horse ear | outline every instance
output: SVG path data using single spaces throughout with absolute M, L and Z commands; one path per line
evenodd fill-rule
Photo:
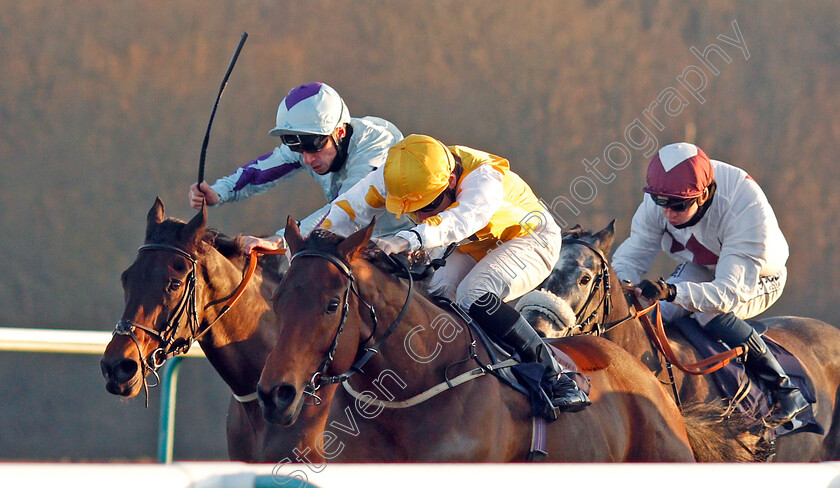
M 158 196 L 156 199 L 147 216 L 147 220 L 146 239 L 148 240 L 152 234 L 155 226 L 161 223 L 165 220 L 165 212 L 164 205 Z
M 288 216 L 284 237 L 292 254 L 296 253 L 302 246 L 304 241 L 297 223 L 291 216 Z
M 340 243 L 337 250 L 340 257 L 341 257 L 347 262 L 351 262 L 359 254 L 366 249 L 373 233 L 375 222 L 375 217 L 367 227 L 356 232 L 348 237 Z
M 613 219 L 608 226 L 603 229 L 596 234 L 595 235 L 596 246 L 606 255 L 609 251 L 614 241 L 615 225 L 615 219 Z
M 202 206 L 198 213 L 189 221 L 184 229 L 184 239 L 187 244 L 197 244 L 205 237 L 207 214 L 206 207 L 203 203 Z

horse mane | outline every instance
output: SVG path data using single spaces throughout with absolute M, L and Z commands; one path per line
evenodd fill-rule
M 242 250 L 243 240 L 241 236 L 232 237 L 225 234 L 213 227 L 208 227 L 200 240 L 196 241 L 184 235 L 187 222 L 171 217 L 154 226 L 147 238 L 147 243 L 175 245 L 179 244 L 186 251 L 194 255 L 207 252 L 212 246 L 224 257 L 240 267 L 244 266 L 245 255 Z M 284 272 L 288 267 L 288 259 L 281 255 L 264 255 L 259 258 L 258 265 L 263 271 L 264 276 L 277 282 L 281 280 Z
M 312 250 L 328 253 L 333 255 L 337 255 L 339 245 L 345 239 L 325 229 L 319 229 L 313 231 L 304 242 L 303 249 Z M 371 241 L 367 245 L 363 253 L 365 260 L 389 276 L 393 276 L 397 273 L 403 272 L 403 268 L 396 264 L 393 259 L 386 254 Z M 412 253 L 409 257 L 409 263 L 413 265 L 416 262 L 423 262 L 426 258 L 426 254 L 423 250 Z

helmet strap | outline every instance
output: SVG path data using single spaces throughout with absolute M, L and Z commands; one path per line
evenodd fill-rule
M 335 136 L 336 131 L 334 130 L 330 136 L 336 149 L 337 153 L 329 169 L 329 172 L 336 172 L 342 169 L 347 159 L 349 143 L 353 132 L 353 127 L 349 124 L 345 124 L 345 136 L 340 140 Z
M 712 203 L 716 188 L 716 182 L 713 181 L 706 189 L 707 196 L 702 205 L 699 205 L 698 210 L 694 216 L 690 220 L 683 224 L 674 227 L 680 229 L 686 228 L 694 225 L 702 219 Z

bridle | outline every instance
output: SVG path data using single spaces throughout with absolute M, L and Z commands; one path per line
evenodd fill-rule
M 637 317 L 631 311 L 627 316 L 612 322 L 607 323 L 603 322 L 610 314 L 612 305 L 610 293 L 611 288 L 608 261 L 601 250 L 584 240 L 576 238 L 564 238 L 562 241 L 563 245 L 570 244 L 576 244 L 584 246 L 596 254 L 600 262 L 600 272 L 593 277 L 594 283 L 584 304 L 576 314 L 576 323 L 573 328 L 582 331 L 594 321 L 592 333 L 599 336 L 618 326 Z M 602 290 L 600 299 L 586 318 L 581 320 L 598 293 Z M 595 320 L 600 311 L 600 321 Z
M 348 280 L 347 286 L 344 291 L 342 310 L 337 330 L 329 350 L 316 371 L 310 378 L 304 389 L 303 393 L 312 397 L 312 404 L 317 405 L 322 401 L 316 392 L 324 385 L 346 382 L 355 373 L 363 372 L 362 368 L 374 355 L 378 354 L 383 343 L 394 332 L 406 313 L 411 297 L 413 286 L 413 279 L 405 263 L 401 260 L 391 260 L 405 269 L 408 281 L 408 289 L 406 299 L 402 308 L 387 330 L 374 344 L 364 348 L 347 372 L 331 376 L 326 376 L 326 371 L 334 359 L 338 344 L 346 322 L 349 310 L 349 299 L 351 291 L 357 298 L 369 311 L 373 324 L 373 328 L 371 334 L 359 344 L 365 344 L 373 339 L 377 328 L 377 319 L 375 309 L 359 293 L 355 278 L 349 266 L 337 256 L 316 250 L 302 250 L 293 255 L 290 262 L 300 258 L 310 257 L 326 259 L 341 271 Z
M 186 338 L 176 342 L 177 334 L 183 316 L 186 315 L 186 321 L 189 326 L 192 336 L 195 336 L 198 326 L 196 296 L 196 259 L 189 253 L 175 246 L 160 244 L 146 244 L 137 249 L 139 253 L 153 251 L 165 251 L 173 253 L 185 258 L 191 264 L 191 269 L 186 278 L 185 283 L 186 288 L 179 302 L 169 316 L 163 331 L 159 332 L 153 328 L 130 320 L 122 319 L 116 325 L 112 335 L 127 335 L 136 346 L 142 369 L 141 376 L 148 406 L 148 391 L 149 385 L 146 379 L 148 372 L 154 374 L 158 381 L 152 387 L 157 386 L 160 382 L 157 371 L 169 358 L 186 352 L 194 342 Z M 158 341 L 159 347 L 155 349 L 144 358 L 135 329 L 141 330 Z
M 136 347 L 142 368 L 141 376 L 146 396 L 146 406 L 148 406 L 148 388 L 156 386 L 161 382 L 157 372 L 169 358 L 186 353 L 194 343 L 204 336 L 219 319 L 226 314 L 242 294 L 256 267 L 257 254 L 280 254 L 286 250 L 269 251 L 265 250 L 253 250 L 249 255 L 249 260 L 242 280 L 218 314 L 202 331 L 199 324 L 196 295 L 196 258 L 190 253 L 176 246 L 163 244 L 146 244 L 138 248 L 138 253 L 154 251 L 170 252 L 185 258 L 190 264 L 191 268 L 185 280 L 185 290 L 180 300 L 168 318 L 163 331 L 159 332 L 153 328 L 130 320 L 122 319 L 116 325 L 112 335 L 124 335 L 129 337 Z M 135 329 L 141 330 L 158 341 L 160 346 L 144 357 Z M 190 334 L 185 338 L 177 338 L 185 315 Z M 152 385 L 147 384 L 146 376 L 151 372 L 158 381 Z

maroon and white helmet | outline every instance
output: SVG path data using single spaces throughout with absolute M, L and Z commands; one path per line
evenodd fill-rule
M 649 165 L 647 172 L 647 185 L 642 189 L 646 193 L 679 199 L 686 199 L 700 197 L 703 192 L 714 180 L 714 171 L 706 154 L 698 147 L 692 144 L 683 142 L 668 145 L 660 149 Z

